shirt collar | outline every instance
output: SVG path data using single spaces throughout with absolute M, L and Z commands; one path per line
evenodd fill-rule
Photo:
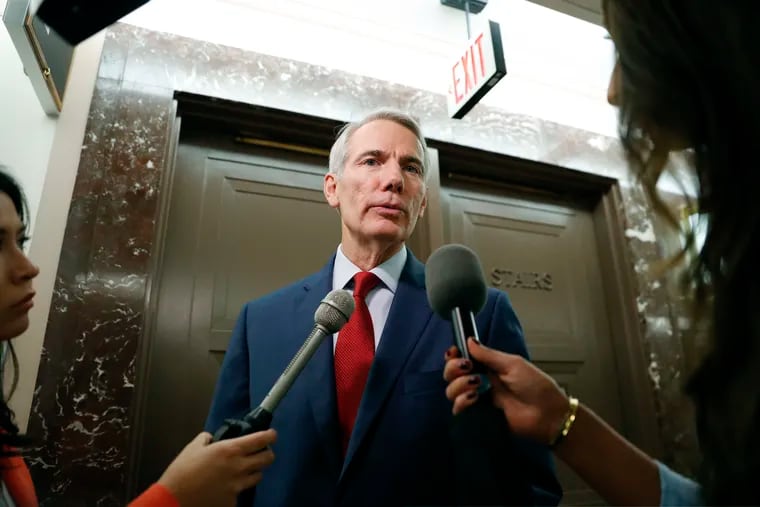
M 395 294 L 401 274 L 405 265 L 408 256 L 405 244 L 397 253 L 380 265 L 370 270 L 373 273 L 380 279 L 391 292 Z M 342 245 L 339 245 L 337 251 L 334 264 L 333 275 L 333 289 L 343 289 L 361 269 L 348 259 L 342 251 Z

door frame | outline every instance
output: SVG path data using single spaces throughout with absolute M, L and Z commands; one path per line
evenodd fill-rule
M 134 395 L 131 402 L 129 418 L 131 428 L 128 447 L 126 484 L 127 498 L 136 498 L 139 493 L 138 488 L 139 471 L 142 455 L 142 442 L 146 426 L 144 418 L 146 401 L 148 394 L 148 383 L 151 347 L 157 328 L 159 281 L 163 266 L 166 232 L 172 193 L 182 119 L 178 114 L 178 104 L 175 99 L 172 106 L 173 119 L 169 122 L 165 169 L 159 183 L 159 203 L 156 215 L 153 242 L 154 248 L 146 281 L 144 308 L 144 322 L 136 354 Z
M 662 448 L 657 425 L 654 395 L 646 375 L 647 364 L 643 347 L 643 335 L 636 308 L 636 294 L 631 261 L 626 245 L 620 192 L 617 180 L 510 156 L 428 139 L 431 163 L 427 184 L 428 213 L 419 223 L 409 244 L 423 263 L 431 252 L 443 244 L 444 230 L 441 200 L 441 175 L 454 174 L 462 178 L 519 191 L 527 196 L 532 195 L 573 200 L 592 210 L 602 271 L 605 296 L 608 301 L 616 365 L 620 378 L 624 431 L 630 440 L 654 456 L 660 456 Z M 147 284 L 144 310 L 145 322 L 139 342 L 135 367 L 135 394 L 131 403 L 129 418 L 131 426 L 127 472 L 127 493 L 129 498 L 136 496 L 141 458 L 141 444 L 147 422 L 144 418 L 151 350 L 157 323 L 157 299 L 165 245 L 165 237 L 181 129 L 198 126 L 235 136 L 240 142 L 294 151 L 323 153 L 331 147 L 337 132 L 345 122 L 282 110 L 176 91 L 174 98 L 174 114 L 167 133 L 169 141 L 165 158 L 167 162 L 159 184 L 160 203 L 155 216 L 154 249 Z

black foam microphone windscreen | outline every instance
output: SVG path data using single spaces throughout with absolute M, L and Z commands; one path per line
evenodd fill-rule
M 463 308 L 477 314 L 486 302 L 487 294 L 487 287 L 482 267 L 477 255 L 472 249 L 460 244 L 449 244 L 437 249 L 430 257 L 426 263 L 426 284 L 428 299 L 433 310 L 443 318 L 450 320 L 452 309 L 457 308 Z
M 479 342 L 479 336 L 474 317 L 482 308 L 487 298 L 487 289 L 482 267 L 477 254 L 469 248 L 460 244 L 450 244 L 437 249 L 430 257 L 426 265 L 426 284 L 428 300 L 434 311 L 443 318 L 451 321 L 454 332 L 454 343 L 464 358 L 470 359 L 467 343 L 469 337 Z

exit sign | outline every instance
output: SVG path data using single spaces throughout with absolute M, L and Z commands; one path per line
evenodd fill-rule
M 463 49 L 456 56 L 448 70 L 448 113 L 451 118 L 459 119 L 472 109 L 487 92 L 494 87 L 507 72 L 499 24 L 493 21 L 488 21 L 486 27 L 471 38 Z

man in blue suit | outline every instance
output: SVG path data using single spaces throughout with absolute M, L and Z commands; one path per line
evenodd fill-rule
M 357 307 L 343 330 L 323 343 L 276 410 L 272 424 L 279 434 L 273 449 L 277 458 L 257 487 L 253 501 L 255 507 L 451 505 L 455 470 L 449 433 L 451 406 L 445 396 L 442 355 L 453 342 L 452 325 L 435 315 L 427 303 L 423 266 L 404 245 L 426 207 L 427 147 L 417 122 L 404 113 L 383 109 L 343 128 L 330 153 L 330 169 L 324 180 L 324 192 L 329 205 L 340 212 L 343 238 L 336 252 L 322 270 L 272 294 L 246 304 L 239 317 L 221 369 L 206 429 L 213 432 L 228 418 L 238 418 L 259 404 L 310 332 L 316 307 L 329 290 L 345 288 L 353 292 Z M 532 502 L 557 505 L 562 495 L 548 451 L 514 438 L 514 452 L 505 459 L 518 464 L 519 477 L 505 477 L 506 497 L 517 503 Z M 476 318 L 482 341 L 493 348 L 528 356 L 521 328 L 505 293 L 490 289 L 486 305 Z

